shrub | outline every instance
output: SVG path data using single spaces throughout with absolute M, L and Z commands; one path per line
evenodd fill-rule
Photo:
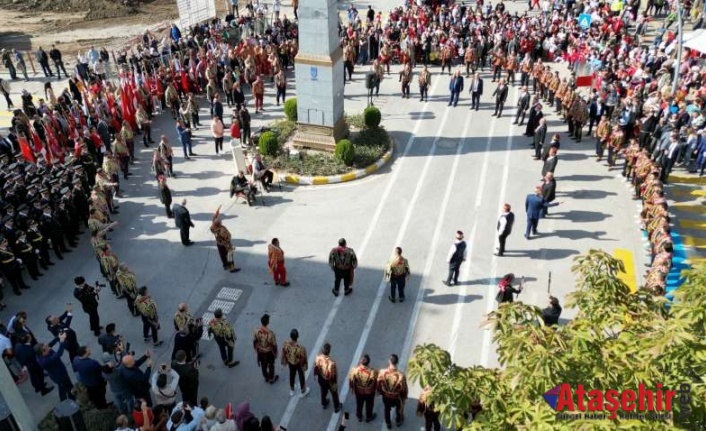
M 385 150 L 389 149 L 390 141 L 389 134 L 382 128 L 362 129 L 359 134 L 354 139 L 354 144 L 358 147 L 362 146 L 369 147 L 379 147 Z
M 371 128 L 377 128 L 381 121 L 381 114 L 379 109 L 373 106 L 365 108 L 363 113 L 364 121 L 366 127 Z
M 344 163 L 345 165 L 350 166 L 352 165 L 355 157 L 355 148 L 350 140 L 344 139 L 339 141 L 336 145 L 334 154 L 336 158 Z
M 280 151 L 281 146 L 276 133 L 269 131 L 263 133 L 260 137 L 258 143 L 259 150 L 261 154 L 265 155 L 276 156 Z
M 279 142 L 280 148 L 283 148 L 285 143 L 291 135 L 295 132 L 297 127 L 295 122 L 285 119 L 281 119 L 274 122 L 271 126 L 272 130 L 276 133 Z
M 289 98 L 284 104 L 284 112 L 286 116 L 289 121 L 296 122 L 298 118 L 297 109 L 297 98 Z

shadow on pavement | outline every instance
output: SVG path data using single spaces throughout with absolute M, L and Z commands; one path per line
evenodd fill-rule
M 566 212 L 548 214 L 548 218 L 549 217 L 553 219 L 565 219 L 570 220 L 576 222 L 596 222 L 603 221 L 608 218 L 612 217 L 613 215 L 595 211 L 575 210 L 571 210 Z

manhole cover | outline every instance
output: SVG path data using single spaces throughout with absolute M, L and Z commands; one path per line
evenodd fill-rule
M 446 139 L 441 139 L 437 142 L 437 146 L 441 148 L 453 148 L 457 147 L 458 143 L 456 140 Z

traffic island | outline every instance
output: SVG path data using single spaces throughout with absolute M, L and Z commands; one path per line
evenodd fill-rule
M 253 136 L 253 146 L 242 149 L 234 147 L 234 157 L 238 170 L 246 170 L 241 167 L 246 166 L 253 153 L 257 152 L 262 155 L 266 165 L 276 172 L 280 181 L 298 185 L 320 185 L 347 182 L 365 177 L 377 171 L 391 159 L 394 151 L 393 141 L 390 135 L 380 124 L 381 114 L 377 108 L 367 108 L 362 115 L 346 117 L 347 139 L 342 139 L 337 142 L 333 153 L 311 148 L 295 148 L 293 141 L 298 125 L 290 119 L 277 120 L 268 127 L 263 128 Z

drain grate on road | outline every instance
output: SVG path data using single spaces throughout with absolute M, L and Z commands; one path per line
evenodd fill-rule
M 217 299 L 227 300 L 235 302 L 239 299 L 243 292 L 243 290 L 239 289 L 231 288 L 227 287 L 223 287 L 217 295 Z
M 235 304 L 234 302 L 220 300 L 216 299 L 209 305 L 208 312 L 215 312 L 216 309 L 220 308 L 225 316 L 226 315 L 229 314 L 232 310 Z
M 447 139 L 441 139 L 437 141 L 437 147 L 442 148 L 450 149 L 451 148 L 455 148 L 459 145 L 457 140 Z
M 236 303 L 240 298 L 242 296 L 243 290 L 229 287 L 223 287 L 218 293 L 215 298 L 210 304 L 207 312 L 203 314 L 204 333 L 202 337 L 203 341 L 208 339 L 208 326 L 210 321 L 215 317 L 213 313 L 219 308 L 222 310 L 223 314 L 227 316 L 233 309 Z

